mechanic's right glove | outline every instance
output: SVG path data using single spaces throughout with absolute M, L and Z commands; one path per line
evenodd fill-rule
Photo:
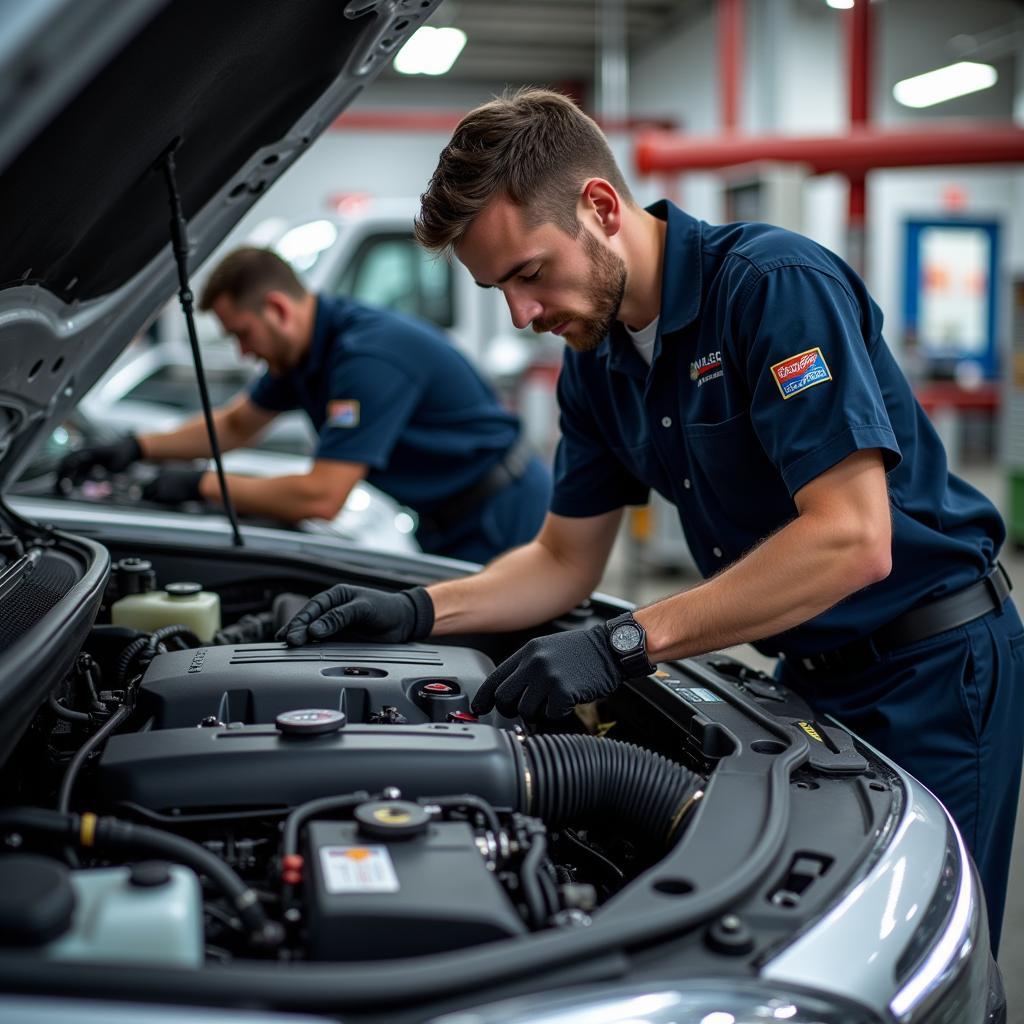
M 520 715 L 525 719 L 558 718 L 570 714 L 576 705 L 592 702 L 613 692 L 623 679 L 622 671 L 613 653 L 606 624 L 534 638 L 505 660 L 484 680 L 472 702 L 472 713 L 480 717 L 496 707 L 501 714 L 510 718 Z
M 130 434 L 113 442 L 86 447 L 70 453 L 63 458 L 58 466 L 57 475 L 58 487 L 61 480 L 68 480 L 76 486 L 87 480 L 93 469 L 97 467 L 105 469 L 111 473 L 121 472 L 144 457 L 137 436 Z
M 344 633 L 346 639 L 392 643 L 404 643 L 429 637 L 434 623 L 434 605 L 427 591 L 422 586 L 395 594 L 364 587 L 338 584 L 312 598 L 275 636 L 293 646 L 298 646 L 313 640 L 321 640 Z

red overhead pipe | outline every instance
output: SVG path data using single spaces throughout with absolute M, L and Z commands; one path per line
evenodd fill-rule
M 823 137 L 770 136 L 760 137 L 696 138 L 677 133 L 655 132 L 638 135 L 634 150 L 637 169 L 644 174 L 653 173 L 712 170 L 759 161 L 805 164 L 813 174 L 842 173 L 853 178 L 877 168 L 971 164 L 1024 163 L 1024 128 L 1000 123 L 983 126 L 971 122 L 958 129 L 948 124 L 941 129 L 907 130 L 885 132 L 869 129 L 851 132 L 845 136 Z
M 870 122 L 871 42 L 870 3 L 860 0 L 846 15 L 848 47 L 849 95 L 849 115 L 851 130 L 864 130 Z M 847 258 L 857 271 L 863 273 L 865 269 L 866 205 L 866 180 L 864 172 L 849 177 L 847 228 Z
M 849 101 L 850 123 L 854 127 L 867 124 L 870 118 L 871 46 L 870 3 L 862 2 L 857 4 L 846 13 L 848 29 L 848 64 L 850 75 Z
M 376 131 L 402 133 L 451 133 L 468 111 L 464 110 L 426 109 L 415 112 L 382 109 L 345 112 L 333 121 L 329 129 L 336 131 Z M 629 132 L 654 128 L 669 131 L 676 130 L 679 124 L 674 118 L 661 116 L 632 116 L 622 120 L 608 121 L 598 118 L 597 122 L 604 131 Z
M 737 130 L 739 123 L 740 87 L 741 77 L 741 59 L 743 44 L 742 19 L 742 0 L 717 0 L 717 36 L 722 128 L 727 134 Z

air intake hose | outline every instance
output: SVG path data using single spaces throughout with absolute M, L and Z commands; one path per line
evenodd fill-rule
M 589 819 L 625 824 L 667 847 L 672 840 L 684 810 L 702 784 L 699 776 L 655 753 L 632 744 L 590 736 L 553 734 L 528 737 L 522 745 L 528 770 L 528 813 L 540 818 L 551 828 Z

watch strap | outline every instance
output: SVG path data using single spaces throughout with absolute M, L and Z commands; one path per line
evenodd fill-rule
M 626 612 L 607 621 L 606 626 L 609 639 L 609 646 L 619 666 L 621 675 L 627 679 L 647 675 L 655 671 L 655 667 L 649 660 L 646 649 L 646 632 L 630 611 Z M 628 652 L 622 652 L 615 648 L 610 639 L 615 628 L 624 624 L 630 624 L 638 630 L 640 635 L 640 644 L 635 650 Z

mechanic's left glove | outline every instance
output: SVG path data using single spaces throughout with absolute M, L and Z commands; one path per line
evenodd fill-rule
M 346 584 L 338 584 L 316 595 L 275 635 L 291 646 L 298 646 L 314 640 L 324 640 L 332 636 L 340 636 L 344 639 L 386 643 L 406 643 L 424 639 L 430 635 L 434 624 L 435 608 L 427 590 L 421 586 L 395 593 Z
M 167 468 L 161 470 L 156 477 L 143 488 L 142 496 L 145 500 L 163 504 L 174 505 L 201 500 L 199 485 L 205 471 L 179 468 Z
M 533 639 L 499 665 L 483 683 L 472 703 L 473 714 L 483 715 L 495 707 L 506 717 L 522 716 L 527 719 L 536 719 L 543 713 L 550 718 L 562 717 L 570 713 L 576 705 L 591 702 L 614 691 L 623 678 L 611 648 L 607 626 L 599 625 L 585 630 L 576 630 Z

